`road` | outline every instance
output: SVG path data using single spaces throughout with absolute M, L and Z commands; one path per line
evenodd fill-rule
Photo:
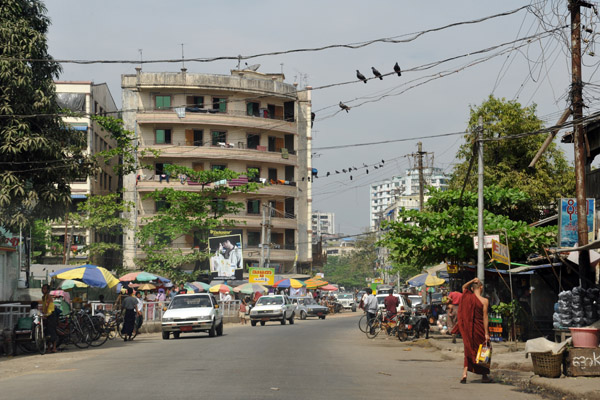
M 278 323 L 268 323 L 264 328 L 226 324 L 223 337 L 189 336 L 163 341 L 158 334 L 142 335 L 131 342 L 115 340 L 100 348 L 83 350 L 71 349 L 59 354 L 33 355 L 0 359 L 0 391 L 3 399 L 13 400 L 39 398 L 46 400 L 71 398 L 84 399 L 188 399 L 198 397 L 228 399 L 393 399 L 402 398 L 463 399 L 468 396 L 490 399 L 532 400 L 542 397 L 520 392 L 512 386 L 479 383 L 480 377 L 471 376 L 468 384 L 459 384 L 462 361 L 441 354 L 436 350 L 382 337 L 370 340 L 357 329 L 358 313 L 347 313 L 322 320 L 310 319 L 283 326 Z

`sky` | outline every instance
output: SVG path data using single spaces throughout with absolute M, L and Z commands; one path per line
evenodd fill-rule
M 315 88 L 335 83 L 355 82 L 312 91 L 312 107 L 316 114 L 313 130 L 313 167 L 318 169 L 320 178 L 313 183 L 313 210 L 335 213 L 338 232 L 348 234 L 363 232 L 369 225 L 369 187 L 371 183 L 403 173 L 410 165 L 408 154 L 414 153 L 420 140 L 424 151 L 433 153 L 434 165 L 449 173 L 456 162 L 456 151 L 464 141 L 464 135 L 443 135 L 465 131 L 471 106 L 478 106 L 491 94 L 528 105 L 537 104 L 538 115 L 549 125 L 555 124 L 567 105 L 570 77 L 570 54 L 566 41 L 567 30 L 543 37 L 542 32 L 565 25 L 566 1 L 489 1 L 466 0 L 417 2 L 396 0 L 371 3 L 347 0 L 289 2 L 285 1 L 206 1 L 107 0 L 96 2 L 76 0 L 47 0 L 46 5 L 51 23 L 48 36 L 49 53 L 57 60 L 158 60 L 182 58 L 182 47 L 186 58 L 245 55 L 362 42 L 382 38 L 409 39 L 416 33 L 459 22 L 470 21 L 514 10 L 526 5 L 531 7 L 510 15 L 470 24 L 463 24 L 420 35 L 414 40 L 403 43 L 378 42 L 358 49 L 340 48 L 253 58 L 245 61 L 249 64 L 261 64 L 259 72 L 284 72 L 287 82 Z M 107 83 L 117 104 L 121 104 L 120 75 L 134 73 L 135 64 L 102 64 L 80 65 L 64 63 L 60 81 L 90 80 L 96 83 Z M 592 83 L 585 89 L 586 113 L 596 112 L 599 104 L 594 85 L 600 55 L 596 55 L 592 33 L 586 35 L 583 80 Z M 229 74 L 238 61 L 228 60 L 203 63 L 185 62 L 189 73 Z M 403 71 L 402 76 L 392 75 L 362 83 L 356 80 L 356 69 L 372 78 L 371 67 L 375 67 L 383 74 L 392 72 L 397 61 Z M 326 172 L 356 166 L 377 164 L 385 160 L 384 168 L 355 171 L 352 181 L 347 173 L 325 177 Z M 143 71 L 178 72 L 182 63 L 143 64 Z M 538 35 L 527 43 L 523 41 L 478 54 L 472 53 L 532 35 Z M 586 10 L 583 22 L 593 32 L 599 17 Z M 419 70 L 419 66 L 468 54 L 426 70 Z M 573 145 L 558 144 L 569 160 L 573 159 Z M 347 114 L 337 106 L 340 101 L 352 108 Z M 343 148 L 339 145 L 370 144 Z

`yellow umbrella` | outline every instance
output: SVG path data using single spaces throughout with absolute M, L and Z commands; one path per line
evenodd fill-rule
M 324 286 L 328 284 L 328 282 L 320 279 L 314 278 L 310 278 L 304 282 L 308 290 L 309 289 L 315 289 L 319 287 Z
M 209 288 L 209 292 L 214 293 L 222 292 L 223 293 L 231 292 L 233 289 L 234 288 L 230 286 L 225 284 L 218 284 Z
M 156 286 L 150 283 L 143 283 L 145 284 L 140 284 L 137 289 L 140 290 L 152 290 L 156 288 Z
M 429 273 L 425 281 L 425 285 L 428 286 L 438 286 L 443 284 L 444 282 L 445 284 L 445 280 L 434 275 L 430 274 Z

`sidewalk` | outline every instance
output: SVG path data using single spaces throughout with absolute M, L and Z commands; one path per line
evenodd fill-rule
M 600 377 L 567 377 L 563 375 L 559 378 L 554 379 L 541 377 L 533 373 L 533 365 L 530 357 L 525 359 L 525 343 L 516 343 L 501 342 L 492 344 L 493 352 L 491 371 L 493 377 L 497 382 L 514 385 L 533 392 L 543 394 L 551 398 L 564 399 L 593 400 L 600 399 Z M 461 361 L 463 357 L 463 344 L 461 339 L 457 337 L 457 343 L 453 344 L 451 336 L 438 334 L 437 332 L 430 332 L 429 344 L 443 352 L 445 356 L 449 355 Z

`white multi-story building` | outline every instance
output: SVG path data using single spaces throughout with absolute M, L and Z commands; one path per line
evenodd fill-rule
M 372 184 L 370 188 L 370 228 L 375 229 L 379 221 L 389 206 L 400 198 L 402 207 L 419 209 L 419 176 L 418 169 L 408 169 L 404 175 L 400 175 L 378 182 Z M 446 190 L 448 186 L 449 177 L 439 168 L 426 168 L 423 173 L 425 181 L 425 194 L 428 192 L 427 187 L 433 187 L 437 189 Z
M 230 199 L 245 203 L 244 211 L 226 217 L 240 222 L 235 227 L 241 236 L 244 268 L 259 264 L 263 205 L 270 205 L 272 212 L 270 249 L 270 265 L 276 267 L 276 273 L 300 272 L 310 267 L 312 252 L 310 236 L 312 207 L 309 194 L 311 186 L 311 111 L 310 88 L 299 91 L 295 85 L 285 83 L 283 73 L 268 74 L 247 70 L 234 70 L 228 75 L 192 74 L 183 69 L 174 73 L 143 72 L 138 67 L 136 74 L 122 76 L 123 100 L 123 118 L 126 129 L 135 131 L 141 150 L 157 150 L 160 154 L 158 158 L 146 157 L 139 160 L 144 166 L 137 173 L 124 177 L 124 198 L 135 203 L 135 211 L 125 215 L 131 220 L 132 228 L 144 223 L 144 219 L 155 214 L 160 206 L 153 200 L 147 198 L 147 194 L 166 187 L 184 191 L 201 191 L 203 187 L 194 182 L 169 178 L 165 173 L 165 166 L 171 164 L 189 167 L 197 171 L 226 168 L 242 174 L 251 169 L 259 171 L 256 179 L 270 183 L 257 192 L 232 194 Z M 124 262 L 127 267 L 135 269 L 135 259 L 145 257 L 139 250 L 134 228 L 124 235 Z M 197 251 L 201 241 L 199 232 L 191 232 L 173 241 L 172 246 L 186 252 Z M 186 265 L 183 269 L 193 269 L 195 265 Z
M 312 233 L 313 243 L 315 243 L 324 235 L 335 235 L 335 213 L 329 213 L 316 211 L 312 213 Z

